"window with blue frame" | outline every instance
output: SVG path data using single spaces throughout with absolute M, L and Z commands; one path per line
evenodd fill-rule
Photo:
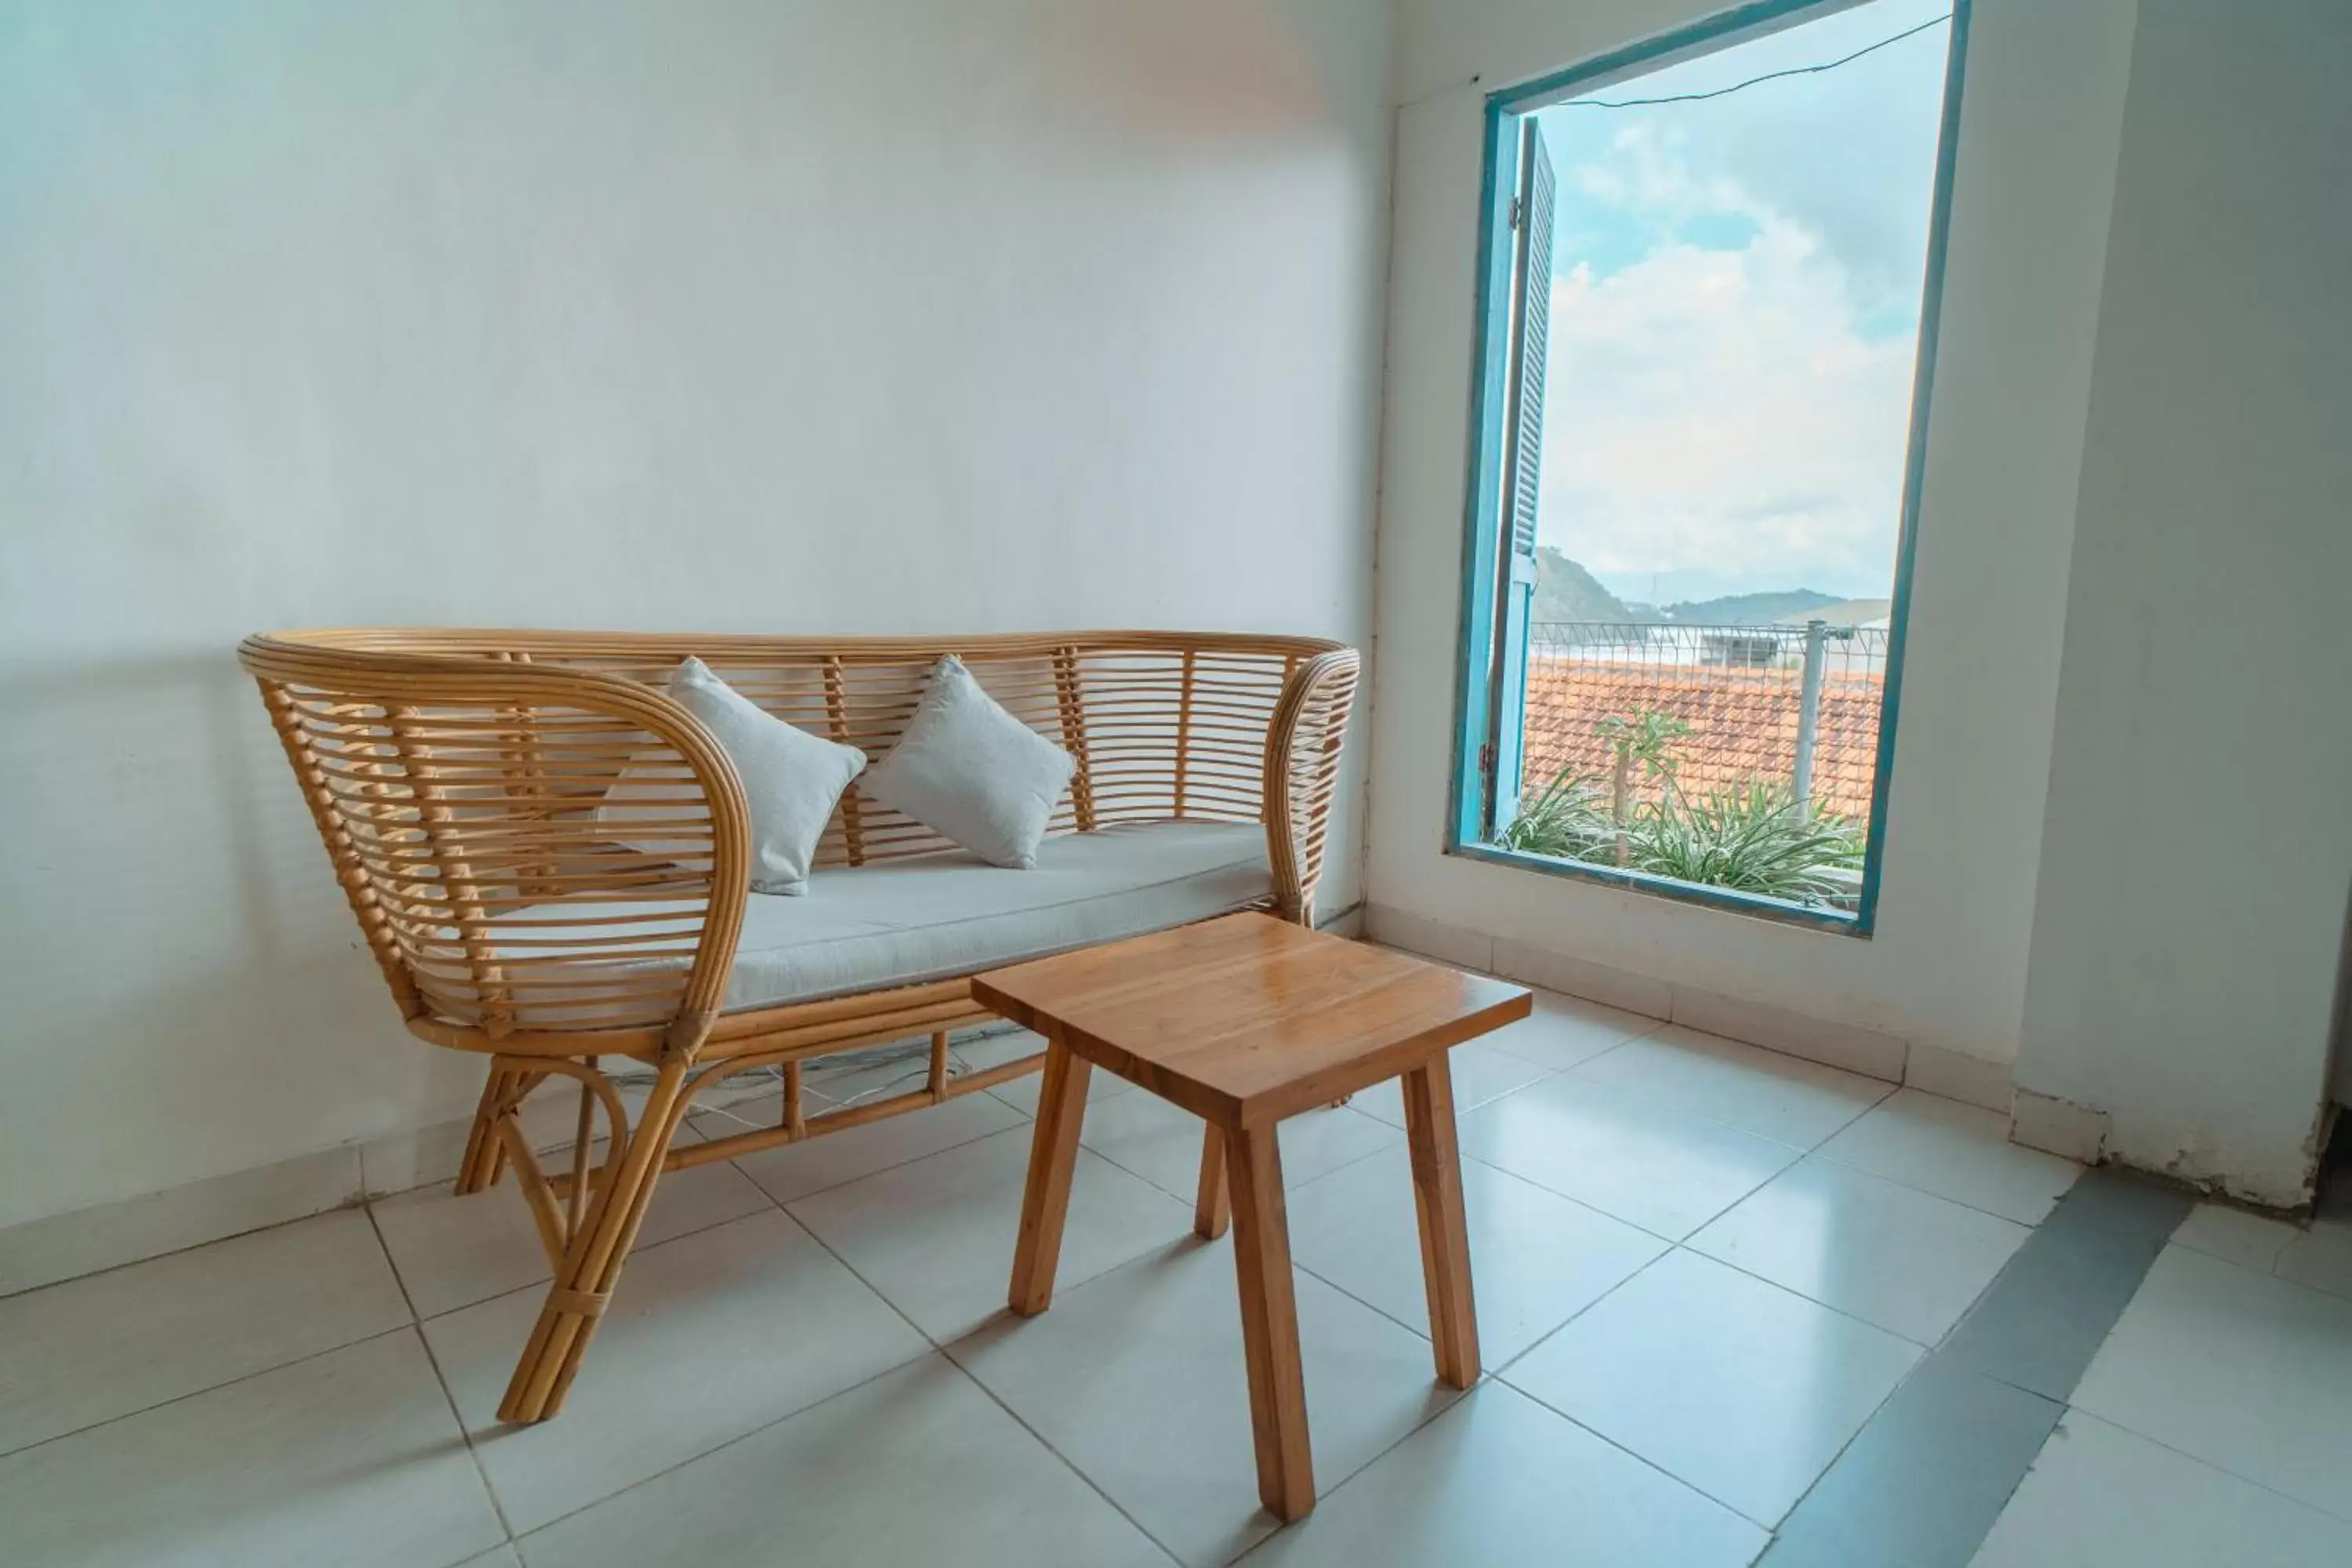
M 1489 98 L 1457 763 L 1449 843 L 1453 852 L 1866 934 L 1875 917 L 1968 12 L 1966 0 L 1872 0 L 1841 5 L 1765 0 Z

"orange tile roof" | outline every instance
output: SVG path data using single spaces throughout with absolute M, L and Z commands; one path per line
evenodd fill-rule
M 1681 791 L 1693 800 L 1758 779 L 1787 788 L 1793 771 L 1800 705 L 1799 683 L 1790 670 L 1591 660 L 1536 655 L 1528 666 L 1523 780 L 1529 790 L 1539 789 L 1564 770 L 1607 779 L 1613 766 L 1613 748 L 1595 728 L 1610 716 L 1634 719 L 1651 710 L 1687 723 L 1691 733 L 1672 743 Z M 1812 775 L 1814 802 L 1822 810 L 1866 821 L 1875 766 L 1883 683 L 1879 674 L 1825 674 Z

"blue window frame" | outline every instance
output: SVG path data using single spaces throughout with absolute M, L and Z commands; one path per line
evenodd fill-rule
M 1553 858 L 1503 847 L 1491 840 L 1517 806 L 1521 763 L 1517 705 L 1525 682 L 1542 385 L 1543 291 L 1520 287 L 1524 279 L 1548 277 L 1548 243 L 1525 218 L 1550 203 L 1553 175 L 1533 117 L 1535 111 L 1624 79 L 1848 8 L 1853 0 L 1759 0 L 1486 97 L 1477 284 L 1455 740 L 1445 852 L 1864 937 L 1875 929 L 1940 305 L 1970 0 L 1952 0 L 1900 508 L 1870 814 L 1859 894 L 1851 910 L 1817 907 L 1587 861 Z

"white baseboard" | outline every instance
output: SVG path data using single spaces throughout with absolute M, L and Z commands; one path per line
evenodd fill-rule
M 1493 972 L 1517 981 L 1593 1001 L 1643 1016 L 1671 1019 L 1673 1007 L 1673 987 L 1664 981 L 1613 966 L 1601 964 L 1510 939 L 1495 939 Z
M 198 1182 L 144 1196 L 59 1215 L 0 1229 L 0 1296 L 5 1296 L 337 1208 L 358 1201 L 362 1187 L 360 1147 L 346 1146 Z
M 1942 1047 L 1914 1042 L 1908 1047 L 1904 1080 L 1906 1087 L 2009 1115 L 2013 1096 L 2012 1074 L 2009 1065 Z
M 1372 940 L 1454 963 L 1717 1035 L 2006 1113 L 2011 1109 L 2010 1065 L 1607 964 L 1372 903 L 1365 905 L 1365 929 Z
M 1317 929 L 1330 934 L 1352 940 L 1360 939 L 1363 933 L 1365 907 L 1359 903 L 1317 921 Z
M 1490 935 L 1369 902 L 1364 908 L 1364 933 L 1371 942 L 1433 958 L 1464 969 L 1494 973 L 1495 940 Z
M 2011 1139 L 2022 1145 L 2087 1163 L 2097 1163 L 2101 1160 L 2108 1131 L 2107 1112 L 2028 1090 L 2019 1090 L 2015 1097 Z
M 1888 1082 L 1902 1083 L 1906 1079 L 1908 1047 L 1906 1041 L 1877 1032 L 1675 983 L 1672 987 L 1672 1021 L 1707 1033 L 1723 1036 Z

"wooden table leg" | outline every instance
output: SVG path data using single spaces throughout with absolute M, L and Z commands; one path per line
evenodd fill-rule
M 1008 1299 L 1012 1311 L 1031 1317 L 1046 1310 L 1051 1302 L 1092 1064 L 1072 1053 L 1058 1037 L 1048 1042 Z
M 1268 1510 L 1287 1522 L 1312 1511 L 1315 1497 L 1286 1209 L 1276 1127 L 1267 1124 L 1227 1135 L 1225 1144 L 1236 1263 L 1260 1496 Z
M 1401 1083 L 1410 1149 L 1435 1368 L 1442 1381 L 1456 1388 L 1469 1389 L 1480 1375 L 1480 1356 L 1448 1058 L 1443 1051 L 1402 1076 Z
M 1214 1123 L 1206 1124 L 1203 1134 L 1196 1197 L 1195 1233 L 1201 1239 L 1213 1240 L 1225 1234 L 1230 1217 L 1226 1179 L 1224 1134 Z

